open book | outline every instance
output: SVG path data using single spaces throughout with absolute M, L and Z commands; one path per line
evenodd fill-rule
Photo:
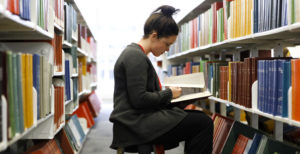
M 200 73 L 195 73 L 177 76 L 173 76 L 165 78 L 164 81 L 164 86 L 180 87 L 185 88 L 198 88 L 202 91 L 200 92 L 196 92 L 188 94 L 184 94 L 179 97 L 180 98 L 173 99 L 172 98 L 171 103 L 174 103 L 188 101 L 203 99 L 208 97 L 211 96 L 210 92 L 205 89 L 205 85 L 203 72 L 198 72 Z

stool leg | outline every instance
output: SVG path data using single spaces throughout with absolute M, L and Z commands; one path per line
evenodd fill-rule
M 117 154 L 124 154 L 124 148 L 120 147 L 117 149 Z
M 154 145 L 153 147 L 154 151 L 153 149 L 154 153 L 155 154 L 165 154 L 163 145 Z

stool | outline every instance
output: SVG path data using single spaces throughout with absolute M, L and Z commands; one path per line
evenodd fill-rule
M 139 145 L 138 148 L 138 154 L 151 154 L 152 149 L 150 148 L 153 148 L 154 154 L 164 154 L 164 149 L 163 145 L 155 145 L 145 144 L 143 145 Z M 124 154 L 124 149 L 123 147 L 119 147 L 117 150 L 117 154 Z

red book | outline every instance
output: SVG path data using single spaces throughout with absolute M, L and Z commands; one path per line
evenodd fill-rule
M 85 102 L 81 102 L 79 105 L 79 107 L 72 115 L 76 114 L 79 118 L 85 118 L 87 121 L 87 127 L 90 128 L 95 124 L 95 122 L 88 106 L 88 102 L 84 101 Z
M 246 146 L 249 139 L 249 138 L 241 134 L 240 134 L 237 139 L 233 149 L 232 154 L 242 154 L 244 151 Z
M 56 137 L 59 141 L 61 144 L 60 143 L 63 153 L 68 154 L 74 154 L 74 149 L 73 151 L 72 146 L 70 142 L 64 129 L 62 129 L 58 134 Z
M 100 100 L 94 90 L 88 97 L 88 105 L 90 109 L 93 116 L 96 117 L 97 117 L 100 112 L 101 107 L 101 103 Z

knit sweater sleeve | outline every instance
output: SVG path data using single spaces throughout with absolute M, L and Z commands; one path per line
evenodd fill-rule
M 134 50 L 128 52 L 125 57 L 126 61 L 124 61 L 125 72 L 126 76 L 127 89 L 130 102 L 134 108 L 141 109 L 149 109 L 160 108 L 165 106 L 170 103 L 170 101 L 172 98 L 172 93 L 170 89 L 163 90 L 159 91 L 148 91 L 147 88 L 147 84 L 148 80 L 154 80 L 148 78 L 148 71 L 149 67 L 151 67 L 147 61 L 147 58 L 142 52 Z

